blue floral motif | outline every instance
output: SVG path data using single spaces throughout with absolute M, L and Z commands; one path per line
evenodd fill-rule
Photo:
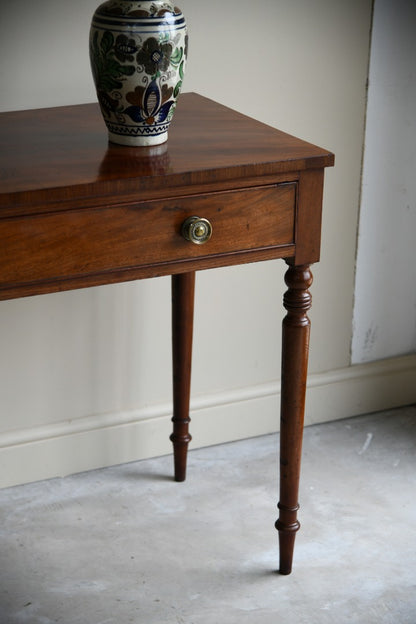
M 127 94 L 126 99 L 133 105 L 123 111 L 135 122 L 144 122 L 148 124 L 159 123 L 165 121 L 173 104 L 173 100 L 169 100 L 172 90 L 164 86 L 161 90 L 159 85 L 156 80 L 152 80 L 146 88 L 140 87 L 136 87 L 135 91 Z

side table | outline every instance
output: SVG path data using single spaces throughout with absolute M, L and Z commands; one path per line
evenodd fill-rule
M 195 271 L 204 269 L 281 258 L 288 264 L 284 302 L 287 313 L 283 321 L 280 453 L 280 492 L 279 511 L 280 573 L 290 574 L 296 532 L 299 528 L 297 513 L 310 323 L 307 314 L 311 304 L 309 289 L 312 279 L 310 264 L 319 260 L 324 167 L 334 165 L 334 154 L 267 126 L 193 93 L 181 95 L 167 144 L 155 147 L 133 148 L 109 144 L 97 104 L 4 113 L 0 115 L 0 300 L 166 275 L 172 275 L 173 433 L 175 480 L 184 481 L 189 440 L 189 411 Z

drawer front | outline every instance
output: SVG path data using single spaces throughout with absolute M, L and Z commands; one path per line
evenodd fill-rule
M 50 214 L 43 214 L 0 220 L 0 289 L 19 284 L 62 280 L 169 263 L 174 264 L 184 261 L 294 244 L 296 189 L 295 182 L 271 186 L 132 204 L 91 209 L 82 209 Z M 192 215 L 208 219 L 212 226 L 212 237 L 204 245 L 197 245 L 184 239 L 181 233 L 182 223 Z

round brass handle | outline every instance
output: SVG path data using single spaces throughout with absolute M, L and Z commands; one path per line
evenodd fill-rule
M 201 245 L 207 242 L 211 238 L 212 232 L 212 225 L 207 219 L 196 216 L 191 216 L 185 220 L 182 226 L 182 234 L 185 239 L 195 244 Z

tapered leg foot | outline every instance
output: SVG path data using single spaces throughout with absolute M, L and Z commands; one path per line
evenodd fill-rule
M 280 513 L 279 520 L 276 521 L 275 526 L 279 533 L 279 573 L 283 575 L 287 575 L 291 573 L 296 533 L 299 529 L 300 525 L 296 518 L 299 507 L 298 504 L 294 509 L 285 508 L 280 502 L 278 506 Z
M 173 444 L 174 454 L 174 473 L 176 481 L 184 481 L 186 477 L 186 470 L 188 445 L 192 438 L 189 432 L 189 425 L 190 421 L 189 412 L 191 375 L 194 301 L 195 272 L 172 276 L 172 347 L 173 369 L 173 432 L 170 437 Z
M 298 498 L 303 430 L 306 384 L 309 343 L 310 323 L 307 313 L 311 305 L 311 296 L 308 289 L 312 283 L 312 275 L 308 265 L 302 266 L 290 266 L 286 274 L 285 279 L 288 289 L 284 296 L 284 303 L 287 313 L 283 321 L 282 364 L 280 454 L 280 487 L 279 518 L 275 525 L 279 533 L 280 561 L 279 573 L 291 574 L 295 537 L 300 526 L 296 516 L 299 508 Z
M 188 445 L 192 438 L 191 435 L 184 436 L 180 438 L 173 433 L 171 433 L 170 440 L 172 441 L 174 450 L 174 480 L 177 482 L 181 482 L 185 481 L 186 477 L 187 461 L 187 457 Z

